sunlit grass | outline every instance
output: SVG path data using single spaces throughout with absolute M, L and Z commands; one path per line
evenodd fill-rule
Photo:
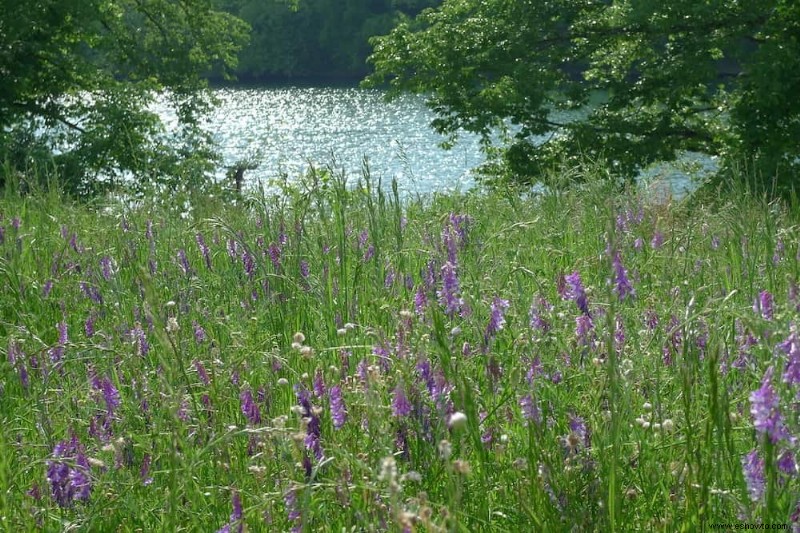
M 673 530 L 699 528 L 701 522 L 763 521 L 789 523 L 798 505 L 796 405 L 800 351 L 790 338 L 798 313 L 798 211 L 746 197 L 717 202 L 713 208 L 616 193 L 601 185 L 531 198 L 473 192 L 402 201 L 369 179 L 352 188 L 340 177 L 321 171 L 276 194 L 257 193 L 235 205 L 205 198 L 184 217 L 165 203 L 145 202 L 135 207 L 74 205 L 52 194 L 0 199 L 0 423 L 0 517 L 8 530 L 234 530 L 398 530 L 430 531 Z M 768 367 L 774 377 L 762 387 Z

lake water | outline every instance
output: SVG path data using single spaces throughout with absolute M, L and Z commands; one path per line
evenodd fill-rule
M 466 190 L 475 184 L 470 172 L 485 160 L 476 135 L 463 132 L 454 148 L 446 151 L 438 146 L 445 139 L 433 131 L 429 124 L 435 115 L 425 107 L 423 96 L 405 95 L 388 103 L 380 90 L 365 90 L 352 87 L 261 87 L 216 89 L 220 104 L 205 125 L 221 148 L 224 165 L 231 165 L 243 159 L 256 158 L 260 167 L 246 172 L 247 182 L 267 182 L 281 171 L 296 177 L 312 164 L 318 167 L 334 164 L 336 169 L 344 169 L 353 182 L 360 174 L 366 156 L 373 177 L 380 176 L 387 185 L 395 177 L 403 194 Z M 656 165 L 642 174 L 649 179 L 660 178 L 677 194 L 692 187 L 685 164 Z M 681 163 L 692 163 L 700 175 L 715 170 L 715 161 L 699 154 L 684 154 Z M 574 111 L 570 116 L 554 117 L 557 121 L 576 117 Z
M 353 181 L 361 174 L 362 161 L 367 158 L 372 175 L 388 184 L 394 176 L 403 192 L 419 192 L 465 190 L 474 184 L 469 171 L 484 162 L 477 136 L 465 133 L 453 149 L 445 150 L 439 147 L 444 138 L 433 131 L 429 125 L 434 115 L 425 106 L 422 96 L 405 95 L 391 102 L 384 101 L 382 91 L 337 87 L 221 88 L 215 92 L 221 103 L 205 125 L 219 144 L 226 166 L 255 155 L 260 163 L 258 169 L 246 171 L 246 178 L 251 181 L 266 180 L 277 176 L 279 169 L 295 177 L 311 164 L 321 167 L 335 162 L 336 169 L 343 168 Z

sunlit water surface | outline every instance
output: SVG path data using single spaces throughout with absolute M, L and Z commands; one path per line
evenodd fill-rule
M 228 88 L 215 90 L 220 104 L 204 124 L 220 147 L 224 166 L 230 166 L 242 160 L 257 160 L 258 167 L 244 174 L 248 185 L 267 184 L 282 173 L 294 179 L 312 165 L 319 167 L 331 166 L 338 171 L 344 170 L 352 182 L 362 174 L 362 163 L 367 160 L 372 177 L 381 179 L 386 187 L 394 177 L 402 194 L 461 191 L 471 188 L 476 183 L 470 172 L 486 160 L 476 135 L 462 132 L 454 148 L 447 150 L 440 147 L 445 138 L 434 132 L 430 125 L 434 115 L 424 104 L 424 98 L 417 95 L 404 95 L 392 101 L 385 101 L 383 92 L 349 87 L 284 87 Z M 686 168 L 689 162 L 700 175 L 713 171 L 716 162 L 699 154 L 686 154 L 678 165 L 657 165 L 642 174 L 649 180 L 658 179 L 676 194 L 692 187 Z M 573 113 L 552 118 L 557 121 L 576 119 Z
M 312 164 L 318 167 L 334 165 L 336 169 L 343 169 L 353 181 L 361 174 L 362 164 L 366 158 L 372 176 L 388 184 L 395 177 L 403 192 L 420 192 L 466 190 L 475 183 L 469 172 L 484 161 L 476 135 L 463 134 L 454 148 L 450 150 L 439 148 L 444 138 L 429 128 L 433 115 L 425 106 L 422 97 L 407 95 L 387 103 L 381 91 L 334 87 L 223 88 L 215 92 L 221 103 L 205 125 L 221 148 L 225 166 L 256 157 L 260 167 L 245 174 L 250 182 L 266 182 L 283 171 L 291 177 L 299 175 Z

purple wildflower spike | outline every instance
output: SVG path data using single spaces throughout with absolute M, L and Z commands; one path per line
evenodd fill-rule
M 529 310 L 529 322 L 530 328 L 543 334 L 548 332 L 551 327 L 550 323 L 542 316 L 544 312 L 552 311 L 553 307 L 546 299 L 541 296 L 533 300 Z
M 281 250 L 278 244 L 273 242 L 269 244 L 268 252 L 273 268 L 276 273 L 280 271 L 281 263 L 280 264 L 281 256 Z
M 89 465 L 82 446 L 74 435 L 69 441 L 61 441 L 53 449 L 53 460 L 47 461 L 47 478 L 51 486 L 51 496 L 61 508 L 71 507 L 75 499 L 86 501 L 90 497 L 91 489 L 91 480 L 88 475 Z
M 337 385 L 331 388 L 329 392 L 331 416 L 333 421 L 334 428 L 338 430 L 342 428 L 346 422 L 347 417 L 347 413 L 342 396 L 341 387 Z
M 197 344 L 202 344 L 207 340 L 207 336 L 204 328 L 196 321 L 192 322 L 194 332 L 195 340 Z
M 497 332 L 503 329 L 506 322 L 504 312 L 510 306 L 509 301 L 495 296 L 491 305 L 491 313 L 490 320 L 485 333 L 485 339 L 487 340 L 495 336 Z
M 776 463 L 778 470 L 787 476 L 793 477 L 798 475 L 798 466 L 794 454 L 789 450 L 784 450 L 778 458 Z
M 653 236 L 650 244 L 652 249 L 656 249 L 660 248 L 663 244 L 664 239 L 663 235 L 660 231 L 656 231 Z
M 183 274 L 188 276 L 190 274 L 191 270 L 185 250 L 179 248 L 177 255 L 178 264 Z
M 146 356 L 149 352 L 149 343 L 147 339 L 144 331 L 140 322 L 136 322 L 134 328 L 131 332 L 136 351 L 139 356 Z
M 241 410 L 251 425 L 256 426 L 261 425 L 261 415 L 260 410 L 257 404 L 254 400 L 251 391 L 248 389 L 244 389 L 240 394 L 240 398 Z
M 757 450 L 753 450 L 742 458 L 742 464 L 744 475 L 752 502 L 759 502 L 763 497 L 765 490 L 764 461 L 759 458 Z
M 105 256 L 100 259 L 101 272 L 103 277 L 106 281 L 110 280 L 113 275 L 114 271 L 114 263 L 113 259 L 109 256 Z
M 751 393 L 750 397 L 751 407 L 751 413 L 756 431 L 769 436 L 770 440 L 774 443 L 786 436 L 784 425 L 779 409 L 779 399 L 772 385 L 773 367 L 769 367 L 765 373 L 763 378 L 761 387 Z
M 594 340 L 593 330 L 594 332 L 594 324 L 592 319 L 589 315 L 583 314 L 575 318 L 576 324 L 576 335 L 579 345 L 590 347 Z
M 392 412 L 394 417 L 401 418 L 406 417 L 410 415 L 412 411 L 412 407 L 406 395 L 405 391 L 401 385 L 397 385 L 393 392 L 392 405 Z
M 531 394 L 528 394 L 519 399 L 519 404 L 527 426 L 528 421 L 532 421 L 537 425 L 541 423 L 541 413 Z
M 253 257 L 247 250 L 243 250 L 241 257 L 243 269 L 248 278 L 248 279 L 252 280 L 255 274 L 255 262 Z
M 798 336 L 796 325 L 792 324 L 790 327 L 790 335 L 786 340 L 778 345 L 779 349 L 786 353 L 788 358 L 782 377 L 782 382 L 792 385 L 796 385 L 800 384 L 800 339 Z
M 204 366 L 201 361 L 195 359 L 194 364 L 195 368 L 202 383 L 207 386 L 210 384 L 210 378 Z
M 414 305 L 415 311 L 418 316 L 422 316 L 425 314 L 425 310 L 427 306 L 427 296 L 422 286 L 420 286 L 417 290 L 415 294 L 414 301 Z
M 321 370 L 317 369 L 313 382 L 313 389 L 315 397 L 320 398 L 324 397 L 326 395 L 327 391 L 324 380 L 323 374 Z
M 627 271 L 623 265 L 621 259 L 620 251 L 617 251 L 614 256 L 613 262 L 613 266 L 615 274 L 615 286 L 614 291 L 618 296 L 620 301 L 622 301 L 629 297 L 635 297 L 635 291 L 628 278 Z
M 566 284 L 565 297 L 575 302 L 580 311 L 586 315 L 590 315 L 588 304 L 588 300 L 579 273 L 576 271 L 571 274 L 565 276 L 564 280 Z
M 207 269 L 210 270 L 212 269 L 211 256 L 209 248 L 206 244 L 203 236 L 201 233 L 197 233 L 195 239 L 196 237 L 196 242 L 203 258 Z
M 761 316 L 764 320 L 772 320 L 774 314 L 773 295 L 765 290 L 760 292 L 753 305 L 753 311 Z
M 459 296 L 460 288 L 455 266 L 451 262 L 447 262 L 442 268 L 442 289 L 437 292 L 440 304 L 445 308 L 446 314 L 452 318 L 459 312 L 464 300 Z
M 303 279 L 308 279 L 310 274 L 309 265 L 308 261 L 304 260 L 301 260 L 299 266 L 300 274 Z

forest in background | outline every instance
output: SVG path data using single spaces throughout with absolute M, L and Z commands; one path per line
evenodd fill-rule
M 400 20 L 414 17 L 426 8 L 440 6 L 442 0 L 216 0 L 216 8 L 239 17 L 251 25 L 252 32 L 249 44 L 241 51 L 235 73 L 239 82 L 256 82 L 304 79 L 337 81 L 361 79 L 370 72 L 365 58 L 372 52 L 368 41 L 370 37 L 387 34 Z

